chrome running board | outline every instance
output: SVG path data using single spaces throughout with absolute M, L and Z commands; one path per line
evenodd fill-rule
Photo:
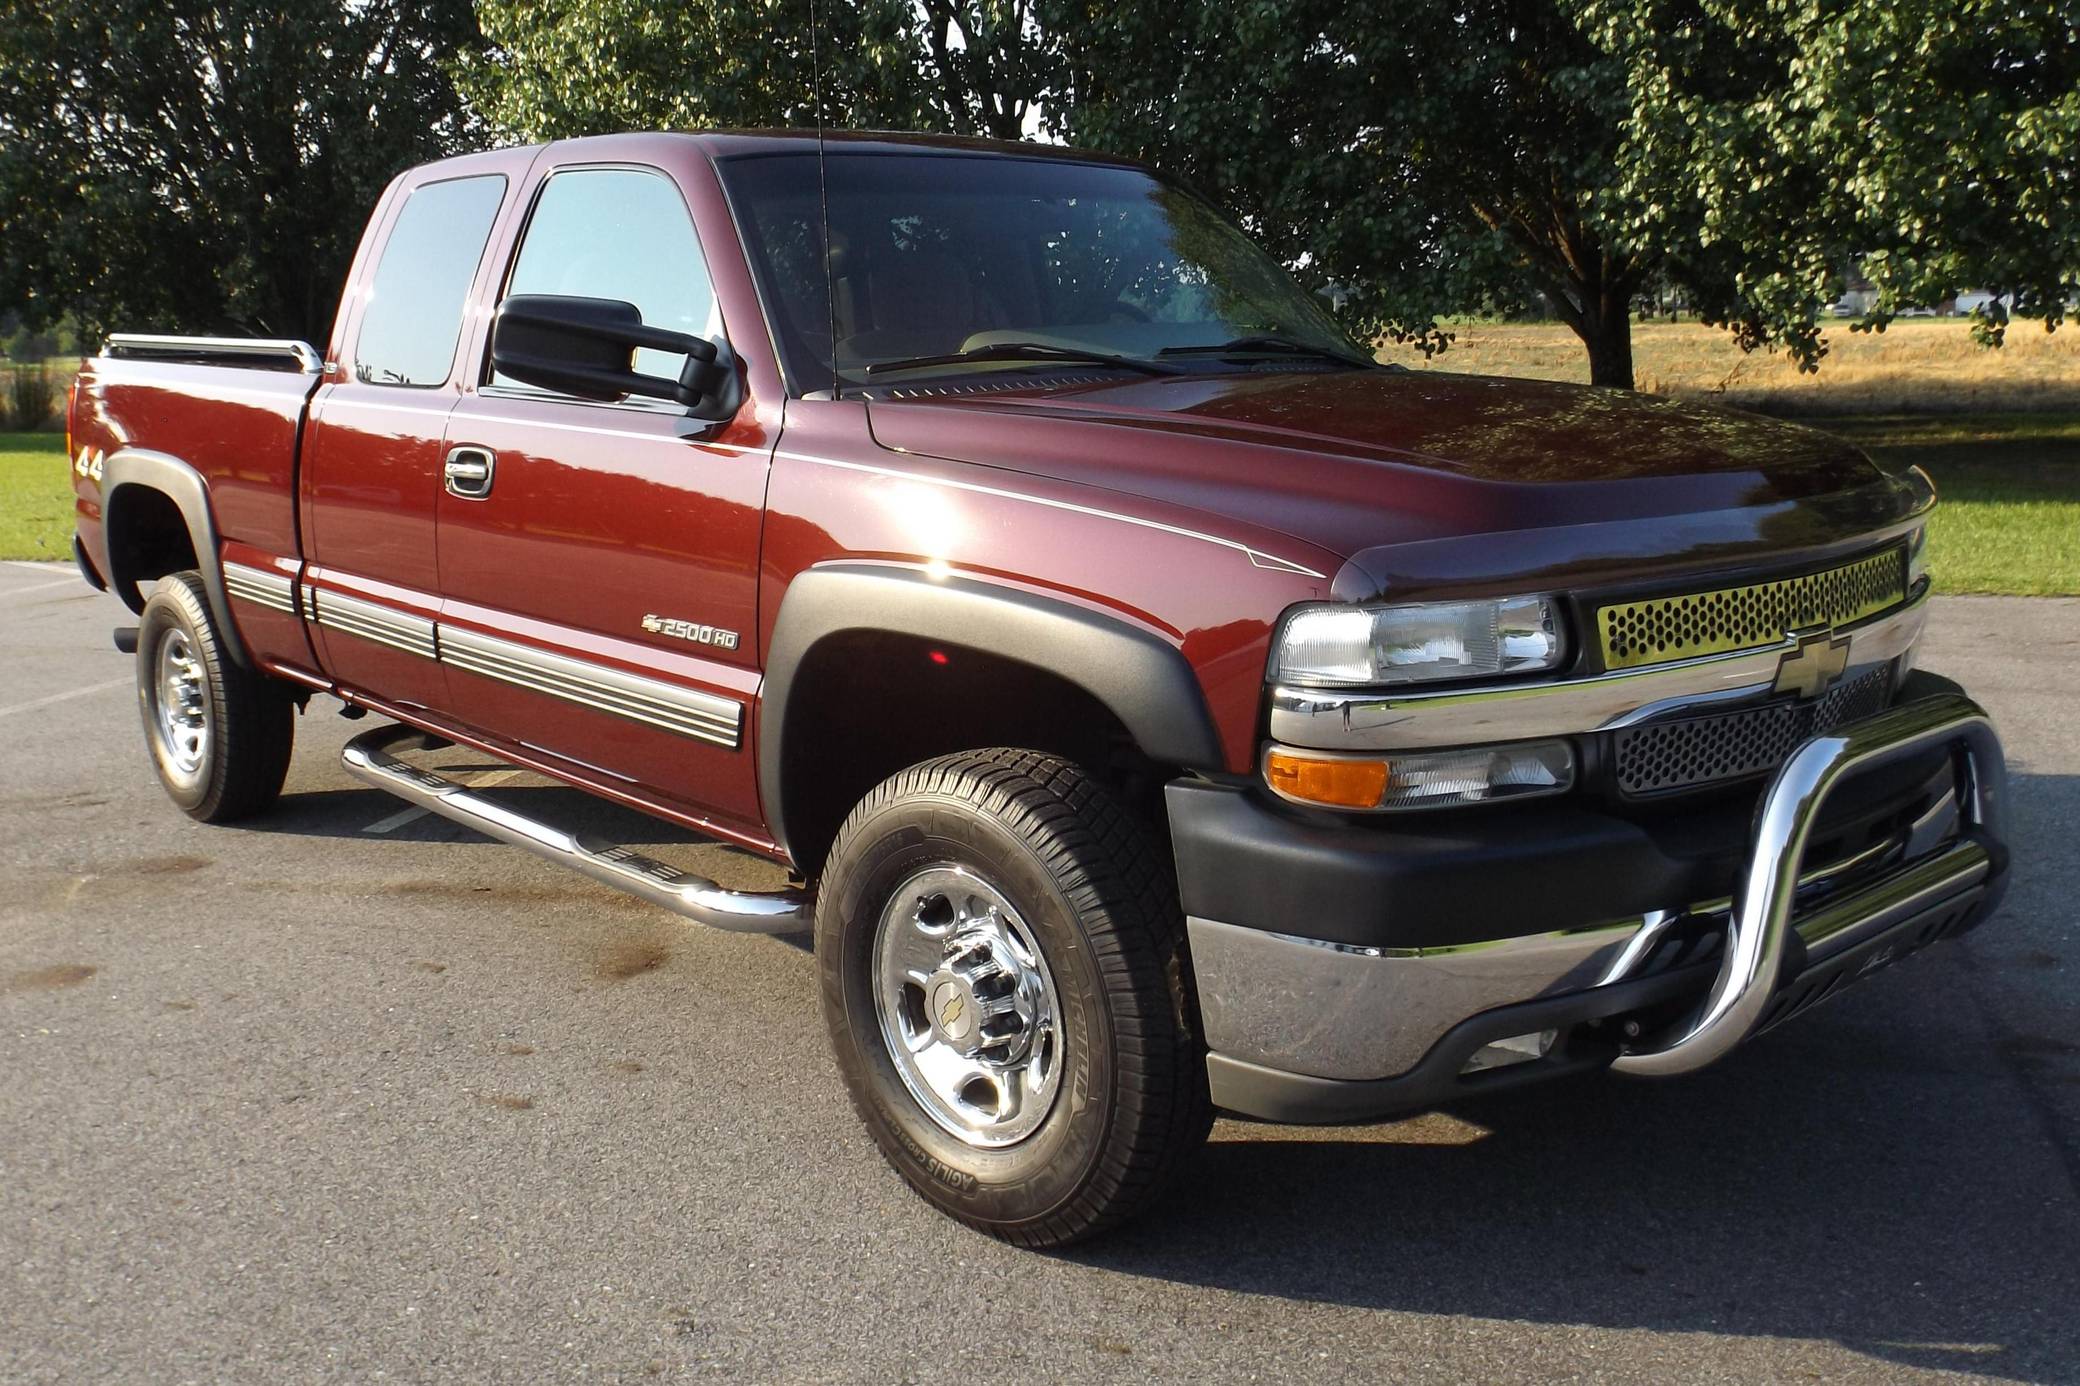
M 456 782 L 398 759 L 392 752 L 409 742 L 425 743 L 426 733 L 402 724 L 379 727 L 349 741 L 341 754 L 346 770 L 356 778 L 502 842 L 518 846 L 699 923 L 734 932 L 785 933 L 807 929 L 812 922 L 811 896 L 805 891 L 762 893 L 730 891 L 712 881 L 617 845 L 570 833 L 517 813 Z

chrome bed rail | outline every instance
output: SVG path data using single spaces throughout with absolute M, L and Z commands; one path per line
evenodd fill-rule
M 102 354 L 108 357 L 237 366 L 270 365 L 289 367 L 304 374 L 317 374 L 323 366 L 322 355 L 309 343 L 292 339 L 235 338 L 124 333 L 107 336 Z

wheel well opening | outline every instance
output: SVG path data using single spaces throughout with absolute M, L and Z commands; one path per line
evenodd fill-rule
M 163 576 L 200 566 L 184 515 L 171 497 L 150 487 L 131 485 L 119 488 L 110 496 L 104 517 L 110 581 L 114 592 L 134 611 L 142 611 L 145 586 Z
M 875 785 L 905 767 L 951 752 L 999 745 L 1039 750 L 1070 760 L 1094 774 L 1139 810 L 1159 815 L 1166 769 L 1147 758 L 1112 711 L 1090 693 L 1053 671 L 983 650 L 894 632 L 844 632 L 821 641 L 810 651 L 794 678 L 781 739 L 784 833 L 798 871 L 815 877 L 846 815 Z

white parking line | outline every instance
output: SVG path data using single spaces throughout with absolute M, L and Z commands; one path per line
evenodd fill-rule
M 429 814 L 430 810 L 420 807 L 411 807 L 372 823 L 361 830 L 365 834 L 386 834 Z M 518 777 L 525 772 L 518 770 L 509 770 L 490 774 L 469 782 L 467 787 L 474 789 L 493 787 Z
M 85 588 L 85 584 L 75 577 L 56 581 L 36 584 L 21 588 L 0 588 L 0 596 L 22 595 L 62 587 L 76 587 Z
M 58 559 L 47 562 L 23 560 L 4 560 L 8 565 L 45 573 L 63 570 L 71 566 Z
M 74 689 L 31 701 L 0 708 L 0 718 L 34 710 L 72 699 L 133 684 L 133 677 L 126 676 L 102 683 Z

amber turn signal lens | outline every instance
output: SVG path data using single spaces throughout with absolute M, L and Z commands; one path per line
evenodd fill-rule
M 1389 768 L 1387 762 L 1372 760 L 1323 759 L 1296 755 L 1283 750 L 1273 750 L 1266 756 L 1265 775 L 1274 788 L 1292 799 L 1336 807 L 1368 809 L 1379 806 L 1388 786 Z

